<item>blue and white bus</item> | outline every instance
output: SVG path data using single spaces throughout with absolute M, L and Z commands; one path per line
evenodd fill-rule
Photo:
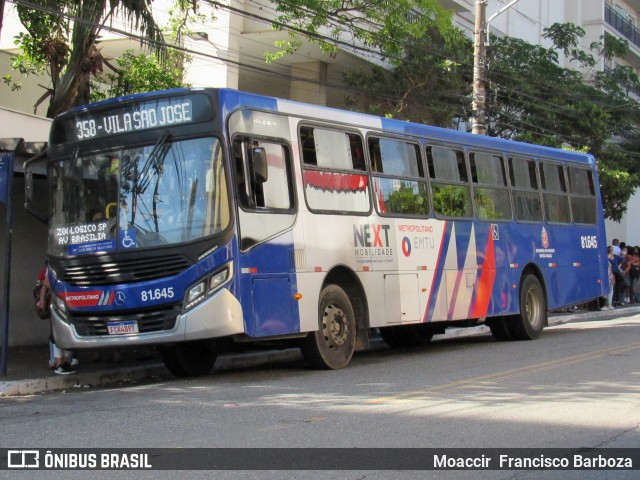
M 375 329 L 390 346 L 421 345 L 448 327 L 487 324 L 497 340 L 537 339 L 546 324 L 548 311 L 604 297 L 608 290 L 605 237 L 595 160 L 592 156 L 224 89 L 180 89 L 127 96 L 77 108 L 54 119 L 47 153 L 50 194 L 49 258 L 54 337 L 59 346 L 72 349 L 156 344 L 167 368 L 177 376 L 205 374 L 212 369 L 218 352 L 233 343 L 275 341 L 300 347 L 306 361 L 314 368 L 337 369 L 347 366 L 355 350 L 366 348 Z

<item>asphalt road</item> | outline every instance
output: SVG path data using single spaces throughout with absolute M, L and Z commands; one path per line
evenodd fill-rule
M 612 320 L 578 322 L 547 328 L 539 340 L 528 342 L 495 342 L 490 335 L 435 342 L 423 349 L 381 350 L 358 353 L 348 368 L 338 371 L 314 371 L 297 362 L 222 372 L 196 379 L 179 379 L 111 389 L 88 389 L 32 396 L 0 399 L 0 445 L 5 448 L 51 448 L 280 447 L 336 448 L 343 454 L 351 448 L 519 448 L 640 448 L 640 315 Z M 638 471 L 373 471 L 363 470 L 294 471 L 64 472 L 33 472 L 31 478 L 164 478 L 404 479 L 409 478 L 565 479 L 638 478 Z M 2 472 L 4 478 L 27 478 L 25 472 Z

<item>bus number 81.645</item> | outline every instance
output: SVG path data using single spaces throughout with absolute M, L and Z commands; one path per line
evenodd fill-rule
M 164 299 L 170 299 L 174 297 L 174 292 L 173 287 L 167 287 L 165 288 L 157 288 L 153 290 L 143 290 L 141 293 L 141 300 L 144 302 L 157 300 Z

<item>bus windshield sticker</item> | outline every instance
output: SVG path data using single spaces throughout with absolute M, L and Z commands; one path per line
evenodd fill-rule
M 104 240 L 106 241 L 85 243 L 76 245 L 70 245 L 68 248 L 68 254 L 73 255 L 88 254 L 100 252 L 106 252 L 115 250 L 115 240 Z
M 76 245 L 96 242 L 100 242 L 107 240 L 108 230 L 108 221 L 101 221 L 99 222 L 95 222 L 76 225 L 65 227 L 55 227 L 53 233 L 57 245 Z
M 135 229 L 131 227 L 131 229 L 120 231 L 120 246 L 125 249 L 134 248 L 137 244 L 137 233 Z

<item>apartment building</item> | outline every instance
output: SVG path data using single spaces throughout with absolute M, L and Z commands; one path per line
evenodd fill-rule
M 264 94 L 338 107 L 344 106 L 343 72 L 372 63 L 383 64 L 379 57 L 364 45 L 354 45 L 354 40 L 345 33 L 336 55 L 321 54 L 316 44 L 306 43 L 294 54 L 285 56 L 276 62 L 266 64 L 264 53 L 275 51 L 274 41 L 288 39 L 286 30 L 275 31 L 270 23 L 276 16 L 274 5 L 268 0 L 228 0 L 216 8 L 202 1 L 199 6 L 206 17 L 213 12 L 217 20 L 193 23 L 190 27 L 193 32 L 183 43 L 192 58 L 185 71 L 186 81 L 195 86 L 229 87 Z M 545 43 L 541 37 L 544 28 L 556 22 L 567 21 L 568 4 L 595 3 L 578 0 L 520 0 L 495 18 L 491 24 L 491 33 L 516 36 L 533 43 Z M 26 111 L 43 115 L 46 103 L 33 107 L 43 92 L 43 80 L 27 76 L 21 94 L 3 94 L 0 99 L 0 106 Z M 116 18 L 106 24 L 100 39 L 100 47 L 107 58 L 115 59 L 128 49 L 139 50 L 140 44 L 115 32 L 126 29 L 124 23 Z M 6 3 L 5 19 L 0 40 L 0 73 L 10 73 L 10 58 L 14 51 L 13 38 L 21 29 L 13 3 Z M 474 26 L 475 0 L 441 0 L 441 5 L 454 12 L 454 23 L 472 36 Z M 168 19 L 171 0 L 155 0 L 152 5 L 155 17 L 162 26 Z M 488 0 L 487 17 L 491 16 L 509 2 Z

